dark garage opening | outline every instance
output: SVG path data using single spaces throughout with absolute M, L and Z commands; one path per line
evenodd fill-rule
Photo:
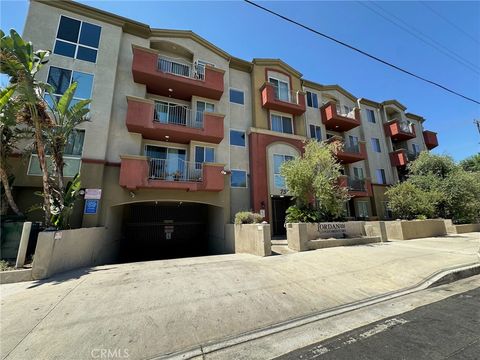
M 202 256 L 209 254 L 208 237 L 209 206 L 204 204 L 174 202 L 176 203 L 157 202 L 126 205 L 123 210 L 123 225 L 120 252 L 120 261 L 127 262 L 166 259 L 185 257 Z

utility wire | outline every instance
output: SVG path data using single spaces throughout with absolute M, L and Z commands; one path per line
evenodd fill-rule
M 480 68 L 478 68 L 476 64 L 472 63 L 449 49 L 431 37 L 422 32 L 418 29 L 410 25 L 378 4 L 374 2 L 369 3 L 358 1 L 358 3 L 367 8 L 371 11 L 383 18 L 387 21 L 400 28 L 422 42 L 435 49 L 447 56 L 461 65 L 476 73 L 480 75 Z M 374 9 L 371 5 L 375 6 L 388 15 L 389 17 L 385 16 L 380 12 Z M 417 35 L 418 34 L 424 37 L 423 38 Z M 424 38 L 428 39 L 430 41 L 426 41 Z
M 359 53 L 368 57 L 374 60 L 397 70 L 418 79 L 423 81 L 470 101 L 480 105 L 480 101 L 474 99 L 450 89 L 440 84 L 413 73 L 409 71 L 368 53 L 362 50 L 330 36 L 316 30 L 308 26 L 302 24 L 294 20 L 275 12 L 256 3 L 249 0 L 243 0 L 247 3 L 262 10 L 282 19 L 305 29 L 316 34 Z
M 421 4 L 428 9 L 433 13 L 450 25 L 478 44 L 480 44 L 480 41 L 469 33 L 457 25 L 432 7 L 424 1 L 420 1 Z

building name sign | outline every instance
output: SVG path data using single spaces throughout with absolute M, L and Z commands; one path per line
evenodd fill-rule
M 342 222 L 331 222 L 327 223 L 318 223 L 318 225 L 317 230 L 319 234 L 319 238 L 344 238 L 346 233 L 346 224 Z

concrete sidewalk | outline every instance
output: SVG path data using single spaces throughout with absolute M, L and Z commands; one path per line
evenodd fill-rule
M 439 238 L 430 238 L 351 247 L 335 248 L 264 258 L 259 258 L 247 255 L 231 255 L 103 266 L 65 274 L 46 281 L 1 285 L 1 357 L 11 359 L 79 359 L 100 358 L 102 349 L 130 359 L 142 359 L 182 350 L 291 319 L 415 285 L 439 270 L 479 262 L 477 252 L 480 245 L 480 232 Z

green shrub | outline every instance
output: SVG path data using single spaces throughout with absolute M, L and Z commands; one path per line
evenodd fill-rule
M 311 208 L 300 208 L 295 205 L 289 207 L 286 211 L 286 223 L 313 223 L 321 221 L 320 214 L 318 210 Z
M 439 199 L 438 193 L 425 191 L 419 188 L 415 185 L 409 182 L 403 182 L 393 186 L 384 194 L 387 195 L 389 207 L 396 218 L 411 220 L 419 217 L 426 218 L 430 218 L 435 215 L 436 204 L 438 203 Z
M 0 260 L 0 271 L 5 271 L 10 270 L 12 269 L 9 263 L 10 262 L 8 262 L 4 260 Z
M 242 211 L 235 214 L 235 224 L 239 225 L 242 224 L 251 224 L 260 223 L 263 221 L 263 217 L 260 214 L 248 211 Z

